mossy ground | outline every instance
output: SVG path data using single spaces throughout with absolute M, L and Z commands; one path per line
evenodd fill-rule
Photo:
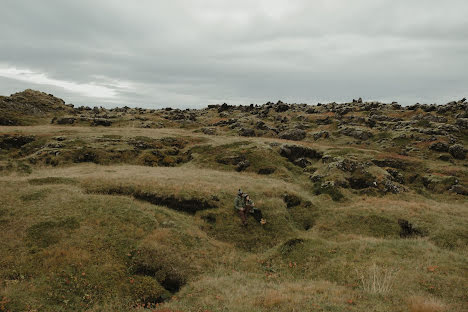
M 16 128 L 19 133 L 36 135 L 45 141 L 20 151 L 8 151 L 1 155 L 5 165 L 0 181 L 0 311 L 348 311 L 415 311 L 411 305 L 433 305 L 449 311 L 465 311 L 467 301 L 468 229 L 467 200 L 461 195 L 434 191 L 430 184 L 416 181 L 420 194 L 412 188 L 400 194 L 367 194 L 351 189 L 340 189 L 341 198 L 334 198 L 336 189 L 318 192 L 308 173 L 281 156 L 274 142 L 286 142 L 269 138 L 244 138 L 229 136 L 206 136 L 182 129 L 156 129 L 108 128 L 97 135 L 93 129 L 82 127 L 39 126 Z M 75 162 L 63 156 L 57 165 L 27 161 L 44 145 L 54 141 L 56 136 L 65 136 L 70 154 L 83 145 L 107 151 L 99 155 L 103 161 Z M 173 165 L 155 163 L 149 166 L 136 157 L 114 159 L 109 149 L 135 150 L 129 142 L 139 142 L 144 151 L 164 149 L 169 155 L 177 142 L 182 153 L 190 151 L 192 158 Z M 243 227 L 232 205 L 238 187 L 249 193 L 268 221 L 262 226 L 249 217 L 248 227 Z M 360 160 L 389 159 L 390 154 L 367 147 L 345 147 L 316 143 L 305 143 L 336 157 L 351 156 Z M 441 165 L 430 159 L 410 169 L 424 177 L 428 171 L 464 179 L 465 168 L 452 164 Z M 409 220 L 423 234 L 410 238 L 401 238 L 398 219 Z M 249 160 L 251 166 L 238 173 L 234 165 L 220 162 L 219 158 L 239 156 Z M 197 209 L 182 211 L 170 203 L 177 202 Z M 312 164 L 318 171 L 327 169 L 328 164 L 318 161 Z M 258 174 L 259 169 L 268 167 L 276 169 L 270 175 Z M 375 280 L 387 287 L 375 288 Z M 163 138 L 176 138 L 169 145 Z M 381 174 L 383 169 L 375 168 L 374 175 Z M 23 171 L 18 162 L 29 167 Z M 337 169 L 333 174 L 346 176 Z

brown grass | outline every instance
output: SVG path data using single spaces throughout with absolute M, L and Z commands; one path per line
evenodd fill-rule
M 427 298 L 420 296 L 415 296 L 411 298 L 410 297 L 408 306 L 410 312 L 441 312 L 446 311 L 445 305 L 439 301 L 435 299 L 431 298 Z

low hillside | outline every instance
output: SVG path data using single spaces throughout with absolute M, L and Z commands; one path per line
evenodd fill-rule
M 149 110 L 130 108 L 72 108 L 48 95 L 28 90 L 21 95 L 0 98 L 1 103 L 23 103 L 12 110 L 23 107 L 30 123 L 0 125 L 0 311 L 357 311 L 392 311 L 407 312 L 467 311 L 468 255 L 468 216 L 467 107 L 464 100 L 438 106 L 424 105 L 402 107 L 397 104 L 367 103 L 360 100 L 342 104 L 296 105 L 279 102 L 255 106 L 214 105 L 202 110 Z M 244 227 L 232 204 L 239 188 L 250 194 L 266 221 L 263 225 L 250 216 Z
M 0 125 L 12 126 L 15 125 L 29 125 L 47 122 L 55 116 L 59 116 L 68 113 L 72 112 L 72 106 L 67 106 L 63 100 L 55 97 L 51 94 L 47 94 L 39 91 L 28 89 L 27 90 L 13 94 L 10 96 L 0 96 Z

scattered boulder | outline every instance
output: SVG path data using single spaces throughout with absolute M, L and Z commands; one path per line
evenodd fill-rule
M 248 128 L 242 128 L 239 130 L 239 134 L 240 136 L 249 137 L 255 137 L 256 135 L 256 133 L 254 129 Z
M 449 189 L 450 191 L 460 195 L 468 196 L 468 188 L 467 188 L 464 186 L 457 184 L 458 185 L 454 185 Z
M 377 159 L 373 159 L 372 161 L 376 166 L 381 167 L 389 167 L 397 169 L 403 169 L 401 170 L 407 169 L 405 168 L 409 166 L 409 163 L 402 160 L 396 159 L 381 159 L 383 160 Z
M 390 175 L 393 180 L 401 184 L 404 184 L 404 178 L 402 174 L 397 170 L 392 168 L 385 169 Z
M 201 129 L 201 131 L 203 134 L 210 135 L 216 135 L 216 128 L 212 127 L 205 127 Z
M 63 117 L 65 118 L 60 118 L 55 120 L 55 123 L 60 125 L 73 124 L 75 123 L 76 119 L 77 118 L 69 117 Z M 52 124 L 54 121 L 53 119 L 53 121 Z
M 22 146 L 32 142 L 36 139 L 35 138 L 34 136 L 13 135 L 4 135 L 0 136 L 0 149 L 13 149 L 11 148 L 17 149 L 22 147 Z
M 455 159 L 464 160 L 466 157 L 466 151 L 463 145 L 459 144 L 457 144 L 450 146 L 449 151 L 449 152 Z
M 448 152 L 449 150 L 449 145 L 447 143 L 443 142 L 437 142 L 430 145 L 429 149 L 440 152 Z
M 108 127 L 112 125 L 112 121 L 105 119 L 93 119 L 92 123 L 91 121 L 91 126 L 103 126 Z
M 278 112 L 285 112 L 289 110 L 289 105 L 282 102 L 283 101 L 278 101 L 277 105 L 276 103 L 275 111 Z
M 292 130 L 287 130 L 279 133 L 279 137 L 282 139 L 292 140 L 297 141 L 303 140 L 306 136 L 306 131 L 299 129 L 290 129 Z
M 354 160 L 348 159 L 344 159 L 342 160 L 337 162 L 335 167 L 345 172 L 353 172 L 357 169 L 359 168 L 363 168 L 362 164 L 361 164 Z
M 236 166 L 235 170 L 238 172 L 244 171 L 246 169 L 250 166 L 250 162 L 248 160 L 244 160 L 244 161 L 239 162 Z
M 311 165 L 311 163 L 308 159 L 304 158 L 298 158 L 293 161 L 294 164 L 302 168 L 306 168 L 307 166 Z
M 352 137 L 356 139 L 364 141 L 369 139 L 373 137 L 373 134 L 369 131 L 359 129 L 348 127 L 345 128 L 340 130 L 339 132 L 340 134 Z
M 332 123 L 332 122 L 331 118 L 327 116 L 327 117 L 320 119 L 316 119 L 315 122 L 317 125 L 327 125 Z
M 314 140 L 318 140 L 322 138 L 324 139 L 328 139 L 330 137 L 330 133 L 327 131 L 321 131 L 319 132 L 313 133 L 313 136 Z
M 456 121 L 456 125 L 457 125 L 459 129 L 464 129 L 464 130 L 468 129 L 468 118 L 458 118 Z

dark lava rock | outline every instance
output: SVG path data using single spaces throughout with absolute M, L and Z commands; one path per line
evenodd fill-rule
M 374 136 L 373 135 L 370 131 L 368 131 L 347 127 L 339 131 L 340 134 L 348 136 L 353 137 L 356 139 L 365 141 Z
M 377 166 L 380 167 L 389 167 L 399 169 L 405 169 L 409 164 L 406 162 L 400 160 L 394 159 L 389 159 L 379 160 L 375 159 L 371 161 Z
M 306 136 L 306 131 L 299 129 L 290 129 L 292 130 L 287 130 L 280 133 L 279 132 L 279 137 L 282 139 L 293 140 L 298 141 L 303 140 Z
M 454 193 L 466 196 L 468 196 L 468 188 L 465 187 L 461 185 L 453 185 L 450 189 L 450 191 L 454 192 Z
M 234 107 L 234 106 L 226 104 L 228 103 L 223 103 L 218 109 L 218 113 L 220 113 L 228 110 Z
M 216 128 L 210 127 L 211 128 L 205 127 L 201 129 L 202 133 L 206 134 L 207 135 L 215 135 L 216 133 Z
M 214 126 L 226 126 L 231 125 L 237 123 L 238 119 L 233 118 L 226 120 L 222 120 L 217 122 L 211 125 Z
M 281 147 L 280 151 L 280 155 L 287 158 L 291 161 L 293 161 L 299 158 L 303 158 L 320 159 L 322 158 L 323 154 L 320 152 L 310 148 L 298 145 L 285 145 Z
M 338 162 L 336 165 L 337 168 L 345 172 L 353 172 L 358 168 L 362 168 L 363 166 L 359 163 L 356 161 L 349 159 L 345 159 L 343 160 Z
M 388 168 L 386 171 L 390 174 L 393 180 L 401 184 L 404 184 L 404 178 L 402 174 L 397 170 L 392 168 Z
M 326 118 L 314 120 L 316 121 L 314 122 L 318 125 L 327 125 L 332 123 L 332 122 L 331 118 L 327 116 Z
M 76 118 L 69 117 L 66 117 L 58 119 L 55 121 L 57 124 L 63 125 L 68 124 L 74 124 L 76 120 Z
M 22 146 L 27 144 L 35 140 L 35 136 L 25 136 L 19 135 L 15 136 L 7 135 L 3 135 L 1 136 L 0 137 L 0 149 L 9 149 L 13 148 L 17 149 L 22 147 Z
M 239 135 L 241 136 L 248 137 L 252 137 L 256 136 L 256 133 L 254 129 L 248 128 L 241 128 L 239 131 Z
M 309 177 L 309 179 L 313 182 L 320 182 L 324 177 L 324 176 L 319 174 L 315 174 Z
M 244 161 L 239 162 L 236 166 L 235 170 L 239 172 L 243 171 L 249 167 L 250 166 L 250 162 L 248 160 L 244 160 Z
M 112 121 L 105 119 L 93 119 L 92 123 L 91 121 L 91 126 L 103 126 L 108 127 L 112 125 Z
M 455 144 L 455 145 L 450 146 L 449 151 L 452 156 L 456 159 L 463 160 L 466 158 L 466 151 L 463 146 L 464 145 L 459 144 Z
M 393 183 L 392 181 L 388 180 L 385 179 L 378 185 L 380 190 L 384 193 L 390 193 L 397 194 L 406 191 L 406 189 L 400 186 Z
M 449 150 L 449 145 L 447 143 L 441 142 L 437 142 L 430 145 L 429 149 L 440 152 L 448 152 Z
M 275 111 L 278 112 L 287 112 L 285 111 L 289 110 L 289 105 L 284 103 L 280 101 L 276 104 Z
M 468 118 L 458 118 L 456 121 L 456 125 L 461 129 L 468 129 Z
M 325 139 L 329 138 L 330 135 L 328 131 L 319 131 L 321 132 L 317 132 L 313 134 L 314 141 L 315 140 L 317 140 L 321 138 Z
M 298 158 L 293 161 L 294 164 L 302 168 L 306 168 L 307 166 L 311 165 L 311 163 L 308 159 L 304 158 Z

